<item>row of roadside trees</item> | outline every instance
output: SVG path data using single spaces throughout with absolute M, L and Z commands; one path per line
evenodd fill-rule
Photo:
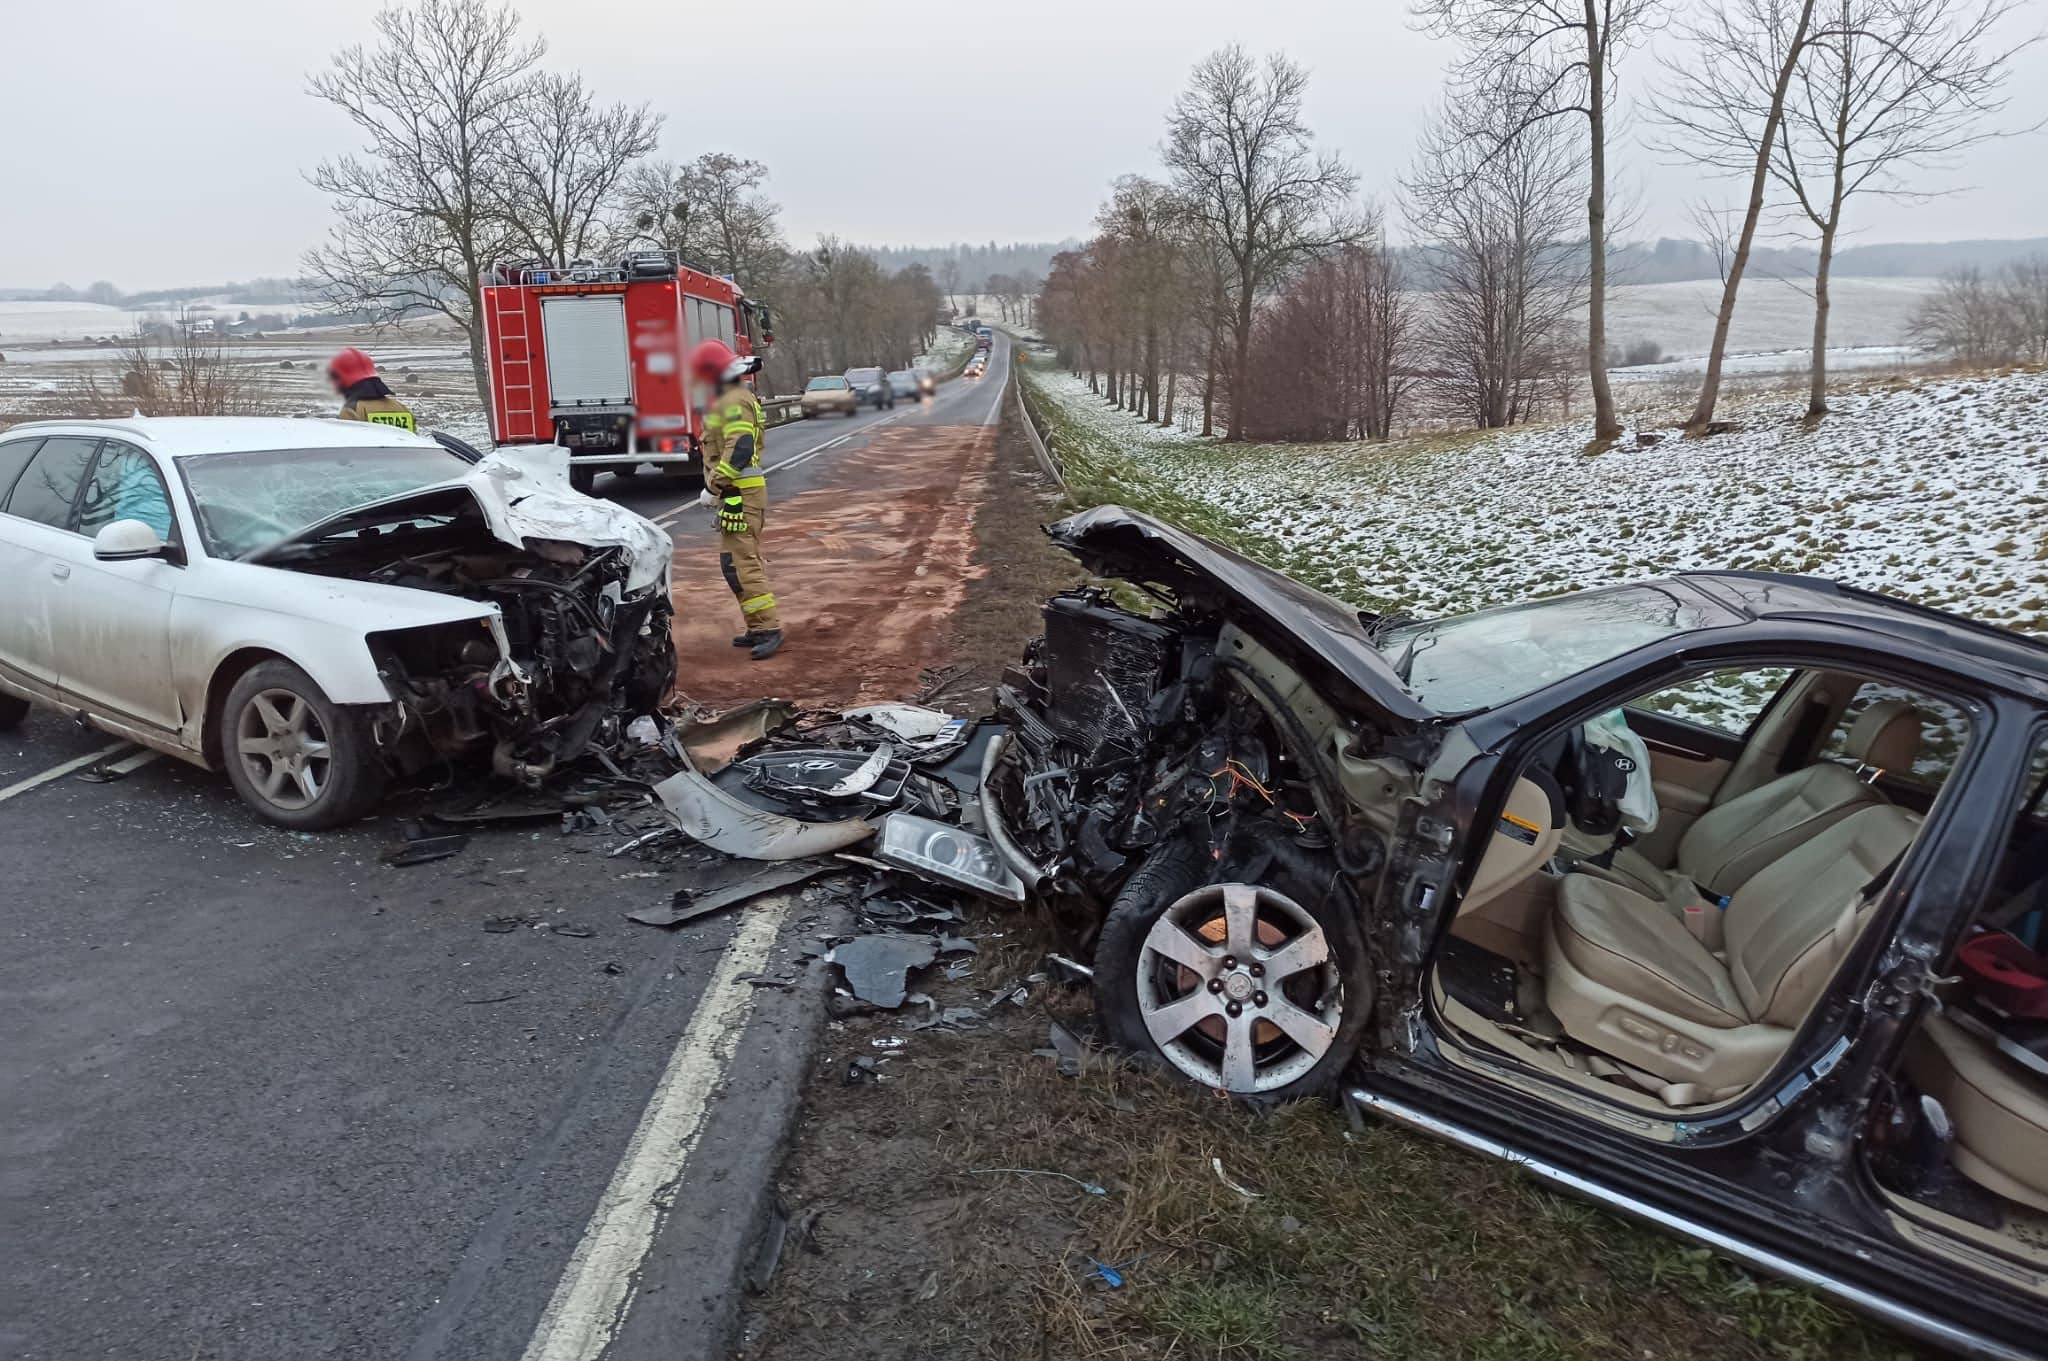
M 1168 114 L 1159 175 L 1117 180 L 1085 248 L 1059 257 L 1040 294 L 1040 323 L 1076 370 L 1147 420 L 1175 422 L 1197 401 L 1203 430 L 1232 438 L 1380 438 L 1401 421 L 1500 426 L 1589 400 L 1598 441 L 1622 430 L 1607 371 L 1617 356 L 1607 328 L 1610 243 L 1619 209 L 1611 185 L 1622 71 L 1653 31 L 1671 30 L 1644 107 L 1652 152 L 1730 180 L 1738 194 L 1732 206 L 1695 208 L 1714 235 L 1723 275 L 1712 346 L 1688 425 L 1713 427 L 1730 327 L 1751 256 L 1761 241 L 1798 230 L 1817 243 L 1809 412 L 1826 414 L 1830 271 L 1838 242 L 1868 198 L 1919 194 L 1922 173 L 1995 134 L 2013 54 L 2029 40 L 2002 37 L 2018 0 L 1422 0 L 1413 11 L 1427 29 L 1457 44 L 1445 96 L 1394 196 L 1405 240 L 1391 242 L 1382 210 L 1359 198 L 1357 174 L 1316 144 L 1302 116 L 1306 71 L 1279 54 L 1259 61 L 1234 46 L 1205 58 Z
M 778 343 L 767 374 L 772 385 L 786 391 L 810 373 L 872 363 L 901 367 L 929 344 L 939 312 L 940 288 L 922 265 L 887 274 L 866 254 L 829 237 L 810 250 L 794 250 L 781 234 L 778 208 L 763 190 L 768 171 L 760 163 L 717 151 L 681 163 L 656 159 L 663 119 L 645 105 L 605 103 L 575 74 L 548 69 L 545 39 L 525 33 L 518 14 L 500 0 L 408 0 L 376 15 L 371 41 L 342 49 L 311 83 L 311 93 L 346 114 L 364 139 L 361 151 L 321 162 L 308 176 L 332 201 L 337 220 L 326 242 L 305 257 L 306 273 L 327 300 L 344 311 L 384 319 L 439 314 L 465 334 L 480 395 L 485 382 L 478 278 L 486 266 L 512 260 L 604 260 L 636 248 L 670 248 L 698 268 L 733 276 L 745 291 L 775 307 Z

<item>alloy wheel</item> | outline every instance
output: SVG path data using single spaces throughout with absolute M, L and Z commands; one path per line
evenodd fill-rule
M 1143 1024 L 1164 1058 L 1190 1077 L 1232 1093 L 1249 1095 L 1281 1088 L 1305 1075 L 1333 1046 L 1345 1003 L 1340 979 L 1324 929 L 1306 909 L 1276 890 L 1235 883 L 1205 886 L 1179 899 L 1157 918 L 1146 935 L 1138 961 L 1137 996 Z
M 273 688 L 257 692 L 243 707 L 237 718 L 236 752 L 251 786 L 266 800 L 284 810 L 298 811 L 309 807 L 319 799 L 328 782 L 332 757 L 329 737 L 313 705 L 304 697 L 289 690 Z

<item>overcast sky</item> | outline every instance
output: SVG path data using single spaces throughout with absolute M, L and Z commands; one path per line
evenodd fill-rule
M 1052 239 L 1083 233 L 1110 179 L 1154 166 L 1164 111 L 1196 59 L 1229 41 L 1288 51 L 1313 69 L 1309 114 L 1321 138 L 1360 168 L 1366 191 L 1388 199 L 1440 81 L 1448 47 L 1413 31 L 1398 0 L 1050 0 L 872 5 L 804 1 L 720 6 L 678 0 L 527 0 L 520 12 L 551 41 L 551 64 L 580 71 L 604 98 L 648 102 L 667 116 L 663 153 L 678 158 L 721 149 L 766 161 L 790 238 L 800 245 L 827 231 L 870 244 Z M 102 277 L 130 289 L 296 272 L 301 253 L 323 236 L 329 212 L 302 172 L 354 143 L 348 124 L 304 92 L 307 77 L 344 44 L 369 38 L 376 0 L 12 0 L 4 27 L 8 60 L 0 91 L 0 286 L 83 285 Z M 1958 191 L 1926 203 L 1870 202 L 1861 209 L 1860 242 L 2048 235 L 2048 139 L 2038 132 L 1981 148 L 1943 182 Z M 1638 236 L 1689 235 L 1687 204 L 1703 188 L 1692 170 L 1664 167 L 1631 143 L 1618 155 L 1643 204 Z M 2009 123 L 2048 117 L 2048 45 L 2022 58 Z M 1638 58 L 1623 74 L 1624 95 L 1639 95 L 1657 75 L 1654 62 Z

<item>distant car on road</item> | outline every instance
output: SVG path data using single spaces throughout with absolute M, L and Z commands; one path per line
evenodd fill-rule
M 634 512 L 572 491 L 566 462 L 552 446 L 474 453 L 385 425 L 344 421 L 192 417 L 22 424 L 0 435 L 0 574 L 10 585 L 0 616 L 0 731 L 16 727 L 36 702 L 158 751 L 226 773 L 242 800 L 267 821 L 301 831 L 337 827 L 371 811 L 387 779 L 472 754 L 533 783 L 666 699 L 674 681 L 668 534 Z
M 890 372 L 887 376 L 887 382 L 893 399 L 916 401 L 922 397 L 923 391 L 918 375 L 914 370 L 905 369 Z
M 838 412 L 850 417 L 858 414 L 860 398 L 845 376 L 820 376 L 810 380 L 800 398 L 799 405 L 802 416 L 810 419 Z
M 895 399 L 884 371 L 880 366 L 849 369 L 844 376 L 862 405 L 872 405 L 878 410 L 893 406 Z
M 920 394 L 924 396 L 930 396 L 934 394 L 936 389 L 936 377 L 930 368 L 921 366 L 914 370 L 918 383 Z
M 972 379 L 977 379 L 982 376 L 985 368 L 985 359 L 983 355 L 978 354 L 968 361 L 963 371 L 963 376 Z

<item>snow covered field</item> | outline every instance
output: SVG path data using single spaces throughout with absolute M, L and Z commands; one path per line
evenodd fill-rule
M 223 359 L 242 372 L 246 406 L 255 414 L 329 417 L 339 405 L 324 377 L 325 363 L 343 345 L 357 345 L 371 352 L 387 381 L 427 424 L 472 440 L 485 437 L 486 423 L 470 374 L 467 347 L 422 325 L 394 331 L 340 329 L 273 340 L 231 338 L 220 342 Z M 126 414 L 115 395 L 122 391 L 120 347 L 73 343 L 7 347 L 0 368 L 0 428 L 19 420 Z
M 2048 635 L 2048 373 L 1873 383 L 1835 398 L 1835 416 L 1808 430 L 1799 400 L 1758 397 L 1723 405 L 1740 432 L 1690 441 L 1667 429 L 1657 444 L 1586 455 L 1590 421 L 1492 434 L 1413 438 L 1383 445 L 1237 446 L 1146 429 L 1087 392 L 1085 383 L 1039 363 L 1025 377 L 1079 495 L 1152 509 L 1240 547 L 1303 580 L 1364 606 L 1434 615 L 1684 569 L 1727 567 L 1819 574 L 2036 634 Z
M 1720 280 L 1694 280 L 1646 285 L 1620 285 L 1610 291 L 1607 335 L 1614 344 L 1625 347 L 1635 341 L 1654 341 L 1675 358 L 1700 357 L 1708 352 L 1722 287 Z M 1911 314 L 1939 281 L 1928 278 L 1844 278 L 1831 281 L 1829 345 L 1847 350 L 1904 345 Z M 1731 358 L 1801 350 L 1811 345 L 1813 306 L 1809 280 L 1752 277 L 1745 280 L 1730 337 Z M 1785 367 L 1798 367 L 1804 359 L 1792 358 Z
M 176 316 L 176 306 L 136 309 L 78 301 L 0 301 L 0 346 L 80 340 L 87 337 L 132 335 L 140 321 Z M 279 315 L 289 320 L 317 308 L 304 303 L 284 302 L 258 304 L 194 299 L 187 305 L 193 316 L 220 315 L 232 320 L 244 313 Z

